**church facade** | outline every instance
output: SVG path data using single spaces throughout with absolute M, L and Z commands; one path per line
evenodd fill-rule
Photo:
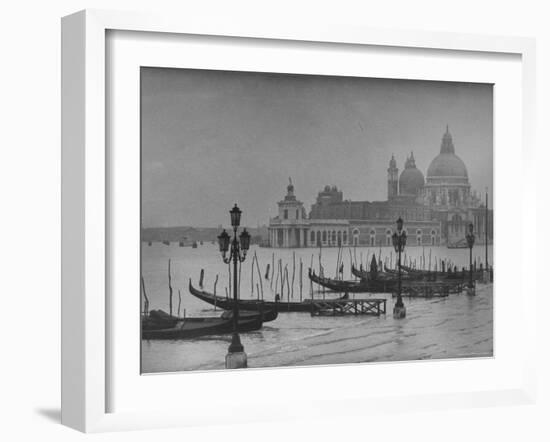
M 392 245 L 391 236 L 395 228 L 395 222 L 400 216 L 404 221 L 404 228 L 408 236 L 408 244 L 423 246 L 460 246 L 464 240 L 467 226 L 472 221 L 478 244 L 485 239 L 485 218 L 488 217 L 488 238 L 492 240 L 492 211 L 486 210 L 477 194 L 471 190 L 465 164 L 456 154 L 451 134 L 447 128 L 441 143 L 440 152 L 429 165 L 425 179 L 423 173 L 417 168 L 413 153 L 406 159 L 403 170 L 400 175 L 394 155 L 390 160 L 387 172 L 387 201 L 357 201 L 345 200 L 342 191 L 335 186 L 326 186 L 319 192 L 307 217 L 303 203 L 295 198 L 292 181 L 287 188 L 287 195 L 279 203 L 278 215 L 269 221 L 269 246 L 273 247 L 366 246 L 379 247 Z

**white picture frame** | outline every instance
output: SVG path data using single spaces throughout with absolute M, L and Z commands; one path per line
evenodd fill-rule
M 383 410 L 388 412 L 406 409 L 446 408 L 534 402 L 535 389 L 535 325 L 525 314 L 518 317 L 524 344 L 512 376 L 485 388 L 479 384 L 458 387 L 453 391 L 439 391 L 438 381 L 430 391 L 367 391 L 359 389 L 351 395 L 337 391 L 323 397 L 313 395 L 300 399 L 294 389 L 283 406 L 279 397 L 261 407 L 244 403 L 233 404 L 239 412 L 231 415 L 222 412 L 223 407 L 211 410 L 197 404 L 193 409 L 173 406 L 129 409 L 113 407 L 108 396 L 114 387 L 111 373 L 113 357 L 108 330 L 113 320 L 109 301 L 111 256 L 109 245 L 116 230 L 109 229 L 113 199 L 110 194 L 109 141 L 106 125 L 108 117 L 107 32 L 151 32 L 164 35 L 214 36 L 227 40 L 225 44 L 241 39 L 287 44 L 336 45 L 340 48 L 370 46 L 382 51 L 394 48 L 430 50 L 434 57 L 447 53 L 469 53 L 481 59 L 490 53 L 517 56 L 521 65 L 521 90 L 517 91 L 521 106 L 521 119 L 515 122 L 520 135 L 516 153 L 521 156 L 524 180 L 523 187 L 515 191 L 522 201 L 522 210 L 518 215 L 520 238 L 529 235 L 528 219 L 535 219 L 536 194 L 533 174 L 527 173 L 534 160 L 535 44 L 532 39 L 428 32 L 378 30 L 309 23 L 302 26 L 256 22 L 220 22 L 194 17 L 172 17 L 133 13 L 87 10 L 63 18 L 62 25 L 62 357 L 62 423 L 81 431 L 90 432 L 189 425 L 204 425 L 213 420 L 220 422 L 242 422 L 339 413 L 360 414 Z M 224 383 L 247 382 L 254 388 L 269 378 L 269 382 L 290 385 L 311 376 L 312 370 L 325 376 L 337 376 L 344 372 L 344 367 L 320 367 L 306 369 L 223 372 L 207 374 L 209 382 L 215 376 Z M 428 368 L 432 374 L 444 369 L 474 373 L 480 361 L 389 364 L 383 368 L 398 375 L 404 368 L 419 376 Z M 516 304 L 521 313 L 536 302 L 536 290 L 533 279 L 522 278 L 516 283 L 521 295 Z M 519 240 L 516 247 L 522 262 L 521 274 L 525 275 L 528 269 L 527 256 L 534 256 L 534 243 Z M 364 370 L 378 370 L 385 364 L 372 365 L 357 365 L 345 368 L 345 376 L 360 376 Z M 147 377 L 148 389 L 162 384 L 162 376 Z M 200 381 L 199 374 L 192 378 L 177 375 L 180 383 Z M 326 407 L 332 401 L 338 401 L 338 407 Z M 502 141 L 496 136 L 495 146 Z

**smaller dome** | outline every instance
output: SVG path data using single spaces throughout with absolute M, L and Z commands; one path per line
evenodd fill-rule
M 407 159 L 405 164 L 405 168 L 402 172 L 399 178 L 399 194 L 402 195 L 417 196 L 422 189 L 424 185 L 424 177 L 421 171 L 416 168 L 414 157 L 411 151 L 411 156 Z
M 420 192 L 424 185 L 424 177 L 422 173 L 419 169 L 415 168 L 404 169 L 401 174 L 399 180 L 399 195 L 412 195 L 416 196 Z

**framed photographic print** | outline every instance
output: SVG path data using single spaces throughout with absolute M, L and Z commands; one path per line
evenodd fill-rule
M 533 299 L 524 258 L 530 245 L 509 238 L 526 235 L 528 210 L 517 211 L 505 201 L 525 198 L 525 188 L 509 177 L 530 160 L 534 85 L 533 44 L 529 39 L 382 31 L 333 27 L 273 28 L 242 23 L 178 22 L 165 17 L 87 10 L 63 19 L 63 423 L 84 431 L 229 422 L 324 414 L 322 403 L 337 402 L 339 413 L 363 414 L 369 410 L 419 406 L 452 407 L 530 401 L 534 379 L 529 338 L 535 327 L 521 314 Z M 328 391 L 320 386 L 342 378 L 352 386 Z M 228 417 L 222 410 L 228 406 L 239 412 Z M 219 405 L 213 410 L 207 398 L 215 396 Z

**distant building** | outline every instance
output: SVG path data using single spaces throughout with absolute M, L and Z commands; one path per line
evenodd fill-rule
M 447 127 L 442 141 L 439 155 L 433 159 L 428 168 L 426 180 L 416 165 L 413 153 L 406 159 L 404 168 L 400 176 L 394 155 L 390 160 L 387 172 L 387 201 L 356 201 L 344 200 L 343 192 L 335 186 L 326 186 L 319 192 L 307 218 L 302 202 L 296 199 L 292 182 L 287 186 L 287 195 L 279 204 L 279 215 L 269 221 L 269 246 L 274 247 L 306 247 L 350 245 L 379 246 L 392 246 L 391 239 L 397 217 L 403 217 L 409 245 L 455 245 L 463 241 L 468 223 L 473 222 L 478 244 L 484 241 L 486 211 L 478 196 L 471 191 L 466 168 L 462 160 L 456 155 L 451 135 Z M 489 217 L 488 238 L 492 240 L 492 211 L 488 211 Z

